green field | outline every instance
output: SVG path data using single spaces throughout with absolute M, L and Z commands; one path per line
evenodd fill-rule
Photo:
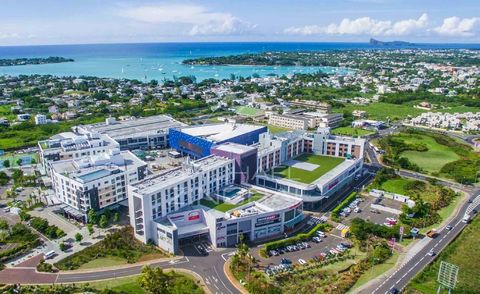
M 407 195 L 408 193 L 407 189 L 406 188 L 409 183 L 413 182 L 414 181 L 408 179 L 402 178 L 397 178 L 393 179 L 389 179 L 381 184 L 381 185 L 380 189 L 389 192 L 403 195 Z
M 205 199 L 201 199 L 200 202 L 201 205 L 223 212 L 225 212 L 237 207 L 241 206 L 250 202 L 257 201 L 261 199 L 264 195 L 256 193 L 249 198 L 237 204 L 234 204 L 222 202 L 217 202 Z
M 436 282 L 440 261 L 445 261 L 459 266 L 458 282 L 456 288 L 452 293 L 477 293 L 480 288 L 480 271 L 478 266 L 480 263 L 480 254 L 478 254 L 480 247 L 479 239 L 480 241 L 480 218 L 476 217 L 464 230 L 456 240 L 452 243 L 438 256 L 436 260 L 423 271 L 412 281 L 408 287 L 409 290 L 415 289 L 421 293 L 435 293 L 439 283 Z M 441 293 L 448 293 L 444 288 Z
M 354 136 L 365 136 L 370 135 L 375 133 L 374 131 L 366 130 L 358 128 L 348 127 L 339 127 L 332 130 L 331 131 L 332 134 L 335 135 Z
M 386 103 L 378 102 L 376 103 L 371 103 L 365 106 L 349 104 L 342 108 L 334 109 L 335 112 L 339 112 L 341 113 L 345 110 L 349 111 L 358 110 L 363 110 L 367 112 L 369 119 L 386 121 L 387 119 L 396 120 L 405 118 L 410 115 L 411 116 L 417 116 L 426 111 L 421 109 L 414 108 L 413 106 L 407 105 L 401 105 Z
M 322 176 L 326 173 L 334 168 L 345 160 L 344 158 L 334 157 L 328 156 L 324 156 L 309 154 L 303 154 L 294 160 L 320 165 L 312 171 L 310 171 L 292 167 L 281 167 L 275 168 L 274 172 L 275 176 L 286 178 L 300 182 L 304 183 L 309 184 L 316 180 Z
M 403 119 L 409 116 L 415 117 L 419 115 L 424 112 L 428 112 L 428 110 L 420 109 L 413 107 L 418 102 L 414 102 L 407 104 L 395 104 L 379 102 L 375 102 L 365 106 L 360 105 L 346 104 L 345 107 L 339 108 L 335 108 L 334 111 L 341 113 L 345 110 L 349 111 L 358 110 L 363 110 L 367 112 L 369 119 L 380 120 L 385 120 L 389 119 L 394 120 Z M 443 109 L 435 109 L 434 112 L 446 112 L 450 113 L 459 112 L 475 112 L 480 111 L 480 108 L 476 107 L 458 106 L 450 106 Z
M 236 108 L 236 110 L 237 114 L 245 116 L 249 116 L 253 117 L 257 116 L 265 114 L 264 113 L 264 111 L 260 109 L 255 108 L 246 106 L 240 106 Z
M 406 143 L 413 144 L 424 144 L 427 146 L 428 150 L 424 152 L 414 151 L 409 150 L 401 153 L 400 154 L 401 157 L 405 157 L 409 159 L 409 161 L 417 165 L 424 170 L 430 173 L 439 172 L 442 167 L 446 164 L 460 159 L 460 157 L 452 150 L 448 146 L 442 145 L 436 142 L 434 138 L 424 135 L 399 135 L 398 137 L 402 138 Z
M 16 115 L 11 112 L 11 107 L 16 105 L 14 104 L 6 104 L 4 105 L 0 105 L 0 118 L 5 118 L 9 120 L 14 120 L 16 119 Z

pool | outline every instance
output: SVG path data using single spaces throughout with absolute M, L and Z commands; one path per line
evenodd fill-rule
M 229 188 L 225 189 L 219 193 L 221 194 L 221 195 L 228 198 L 232 198 L 237 195 L 236 194 L 242 190 L 241 188 L 236 187 L 234 188 Z
M 85 182 L 98 179 L 105 176 L 110 175 L 110 171 L 106 170 L 96 170 L 98 171 L 93 171 L 93 172 L 78 176 L 76 177 L 79 179 Z

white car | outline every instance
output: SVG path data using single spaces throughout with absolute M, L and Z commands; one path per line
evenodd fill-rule
M 298 259 L 298 262 L 302 265 L 306 264 L 307 262 L 303 259 Z

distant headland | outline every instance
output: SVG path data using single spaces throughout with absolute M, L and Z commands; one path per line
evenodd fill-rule
M 404 41 L 382 41 L 371 38 L 369 42 L 371 45 L 380 46 L 412 46 L 416 44 Z
M 26 58 L 4 59 L 0 59 L 0 66 L 16 66 L 23 65 L 42 64 L 58 63 L 69 62 L 74 62 L 74 60 L 70 58 L 58 57 L 54 57 L 50 56 L 52 57 L 42 58 Z

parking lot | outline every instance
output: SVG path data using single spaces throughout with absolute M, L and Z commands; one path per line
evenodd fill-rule
M 386 219 L 389 218 L 398 219 L 398 215 L 394 213 L 389 212 L 379 209 L 372 209 L 370 205 L 375 204 L 388 208 L 392 208 L 396 210 L 401 210 L 401 203 L 393 200 L 387 199 L 375 200 L 378 199 L 370 196 L 363 199 L 365 200 L 357 204 L 359 210 L 352 209 L 348 216 L 341 218 L 341 222 L 346 225 L 350 225 L 350 221 L 355 218 L 359 218 L 378 224 L 383 224 L 387 222 Z
M 278 265 L 282 263 L 282 259 L 286 259 L 290 260 L 294 264 L 301 264 L 300 260 L 307 262 L 311 261 L 314 257 L 318 257 L 323 253 L 328 254 L 329 251 L 337 247 L 342 243 L 350 243 L 345 239 L 340 237 L 326 232 L 325 237 L 320 238 L 321 242 L 317 243 L 311 240 L 307 242 L 308 246 L 307 248 L 298 248 L 304 246 L 299 246 L 293 251 L 289 252 L 286 247 L 281 250 L 277 250 L 279 255 L 266 258 L 260 257 L 259 253 L 260 247 L 255 249 L 253 253 L 255 257 L 259 260 L 259 265 L 263 267 Z

